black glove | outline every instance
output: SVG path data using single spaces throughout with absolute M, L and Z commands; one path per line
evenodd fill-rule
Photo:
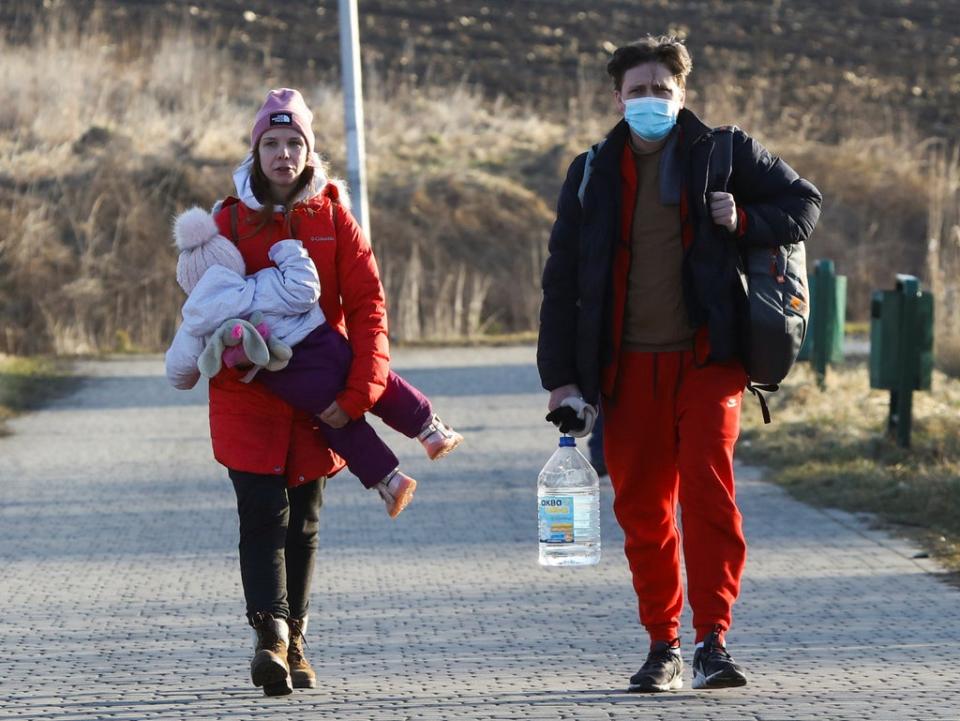
M 561 433 L 569 433 L 572 431 L 583 431 L 586 425 L 586 420 L 578 416 L 577 412 L 572 408 L 568 406 L 560 406 L 555 409 L 546 415 L 545 420 L 556 425 Z

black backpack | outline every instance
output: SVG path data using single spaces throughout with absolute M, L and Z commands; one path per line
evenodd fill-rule
M 743 291 L 739 305 L 739 318 L 741 358 L 749 378 L 747 388 L 759 399 L 765 423 L 770 423 L 769 411 L 761 391 L 775 392 L 796 361 L 807 331 L 810 310 L 805 247 L 803 241 L 774 247 L 740 245 L 737 269 Z M 715 144 L 710 161 L 710 188 L 727 188 L 732 171 L 733 126 L 714 129 Z

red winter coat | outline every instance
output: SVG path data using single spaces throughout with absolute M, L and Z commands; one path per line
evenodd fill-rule
M 288 217 L 276 212 L 272 222 L 257 232 L 257 214 L 235 198 L 228 198 L 214 217 L 222 235 L 234 239 L 230 206 L 236 206 L 238 244 L 248 275 L 271 265 L 267 251 L 276 241 L 293 236 L 302 241 L 318 271 L 321 287 L 320 305 L 329 323 L 348 337 L 354 355 L 345 389 L 337 396 L 337 402 L 351 418 L 358 418 L 381 397 L 389 370 L 389 354 L 384 293 L 372 249 L 350 212 L 339 203 L 336 185 L 329 184 L 317 195 L 294 206 Z M 330 450 L 312 418 L 304 412 L 294 410 L 255 381 L 248 384 L 240 382 L 241 373 L 227 368 L 210 381 L 209 398 L 210 424 L 214 455 L 218 462 L 231 469 L 262 474 L 285 474 L 290 487 L 338 472 L 345 462 Z

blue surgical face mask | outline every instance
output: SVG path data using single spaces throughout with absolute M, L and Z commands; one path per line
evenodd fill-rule
M 660 140 L 667 136 L 676 124 L 677 117 L 679 110 L 679 103 L 661 98 L 648 97 L 626 99 L 624 103 L 625 107 L 624 118 L 630 127 L 641 139 L 652 142 Z

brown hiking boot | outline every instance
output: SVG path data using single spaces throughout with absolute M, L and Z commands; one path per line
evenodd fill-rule
M 293 688 L 316 688 L 316 674 L 304 653 L 305 636 L 309 618 L 305 615 L 302 619 L 287 618 L 290 639 L 287 657 Z
M 265 696 L 274 696 L 292 693 L 292 688 L 287 659 L 289 640 L 289 630 L 285 619 L 275 617 L 269 613 L 257 612 L 249 619 L 256 635 L 255 655 L 251 661 L 251 678 L 254 685 L 263 688 Z

